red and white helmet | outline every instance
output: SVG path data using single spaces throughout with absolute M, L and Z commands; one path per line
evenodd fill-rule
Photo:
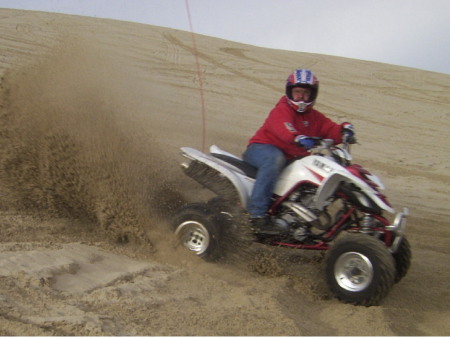
M 319 86 L 319 82 L 317 78 L 311 70 L 305 69 L 297 69 L 288 76 L 286 83 L 286 94 L 287 100 L 289 105 L 294 108 L 298 112 L 303 113 L 312 108 L 314 104 L 318 94 Z M 302 101 L 294 102 L 292 95 L 292 88 L 297 87 L 307 88 L 311 89 L 311 95 L 308 102 Z

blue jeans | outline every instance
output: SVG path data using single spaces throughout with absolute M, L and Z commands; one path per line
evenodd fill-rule
M 270 206 L 274 187 L 278 177 L 286 163 L 286 158 L 283 152 L 278 148 L 270 144 L 266 144 L 252 143 L 246 150 L 243 155 L 243 160 L 258 169 L 255 183 L 252 191 L 247 209 L 251 217 L 262 217 L 267 216 L 267 212 Z

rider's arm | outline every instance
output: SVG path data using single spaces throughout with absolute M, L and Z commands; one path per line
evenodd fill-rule
M 336 123 L 330 119 L 320 112 L 316 110 L 316 125 L 318 129 L 318 137 L 329 139 L 333 139 L 335 144 L 338 144 L 342 142 L 342 135 L 341 131 L 342 129 L 341 125 Z
M 264 124 L 266 128 L 271 134 L 275 136 L 280 140 L 288 144 L 295 144 L 295 137 L 302 134 L 298 129 L 294 118 L 294 114 L 289 107 L 285 107 L 278 105 L 271 111 Z

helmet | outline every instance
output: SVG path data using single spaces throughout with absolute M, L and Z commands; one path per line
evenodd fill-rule
M 286 84 L 286 95 L 288 104 L 298 112 L 303 113 L 312 108 L 314 104 L 318 94 L 319 85 L 319 81 L 311 70 L 303 69 L 299 69 L 291 73 L 287 79 Z M 312 92 L 310 98 L 308 102 L 302 101 L 297 102 L 293 100 L 292 93 L 292 88 L 295 87 L 310 88 Z

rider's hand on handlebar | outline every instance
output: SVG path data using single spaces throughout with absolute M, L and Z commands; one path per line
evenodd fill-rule
M 348 134 L 344 134 L 343 137 L 343 142 L 345 142 L 349 144 L 356 144 L 357 142 L 356 138 L 353 136 Z
M 350 137 L 354 136 L 355 134 L 354 127 L 351 123 L 345 122 L 341 124 L 341 132 L 344 136 L 346 134 Z
M 341 132 L 343 136 L 343 142 L 345 142 L 349 144 L 355 144 L 356 142 L 354 127 L 351 123 L 345 122 L 341 124 Z
M 306 149 L 307 151 L 316 145 L 316 140 L 313 138 L 302 135 L 297 135 L 294 140 L 297 145 Z

